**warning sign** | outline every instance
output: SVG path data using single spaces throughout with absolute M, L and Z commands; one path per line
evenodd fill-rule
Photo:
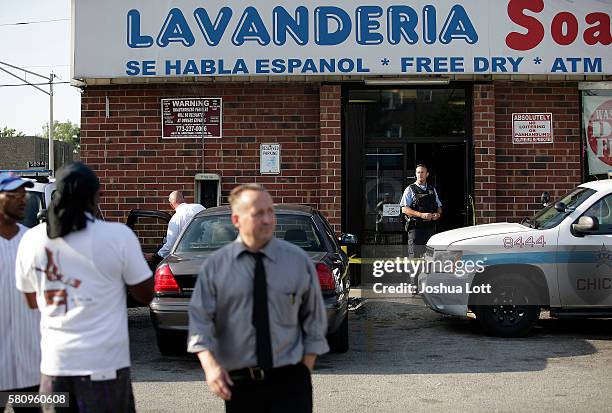
M 553 143 L 552 113 L 512 113 L 512 138 L 514 144 L 534 144 Z
M 161 99 L 162 115 L 162 138 L 222 138 L 222 98 L 173 98 L 171 99 Z

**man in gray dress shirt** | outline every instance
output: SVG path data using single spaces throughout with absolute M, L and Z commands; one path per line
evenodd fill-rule
M 226 402 L 226 412 L 312 412 L 312 388 L 310 374 L 317 356 L 329 350 L 325 336 L 327 329 L 326 314 L 315 267 L 308 255 L 299 247 L 274 237 L 276 221 L 271 195 L 258 184 L 240 185 L 231 192 L 232 222 L 239 232 L 239 239 L 213 253 L 202 266 L 189 307 L 189 351 L 198 355 L 210 390 Z

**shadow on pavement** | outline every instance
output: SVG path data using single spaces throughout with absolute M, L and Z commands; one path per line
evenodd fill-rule
M 511 339 L 487 337 L 480 330 L 474 320 L 463 319 L 439 314 L 411 300 L 396 299 L 382 300 L 370 299 L 350 313 L 350 351 L 344 354 L 327 354 L 318 359 L 315 373 L 326 375 L 369 374 L 425 374 L 523 372 L 544 370 L 550 359 L 590 355 L 598 350 L 587 340 L 612 340 L 612 320 L 568 320 L 542 319 L 530 337 L 519 339 Z M 157 349 L 154 332 L 149 318 L 148 309 L 130 309 L 129 318 L 133 381 L 164 382 L 203 381 L 204 377 L 197 358 L 192 355 L 170 357 L 162 356 Z

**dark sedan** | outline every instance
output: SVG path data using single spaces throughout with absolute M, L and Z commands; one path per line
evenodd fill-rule
M 188 305 L 195 283 L 199 269 L 211 253 L 236 239 L 238 234 L 231 222 L 231 211 L 228 205 L 208 209 L 196 215 L 174 245 L 170 255 L 160 263 L 155 273 L 155 296 L 150 306 L 152 320 L 156 331 L 158 348 L 163 355 L 177 354 L 185 351 L 188 325 Z M 348 304 L 349 292 L 348 257 L 341 249 L 333 230 L 327 221 L 317 210 L 310 207 L 297 205 L 275 205 L 277 224 L 275 234 L 277 238 L 286 240 L 304 249 L 312 259 L 317 270 L 328 318 L 328 342 L 332 352 L 346 352 L 348 348 Z M 355 242 L 354 237 L 347 235 L 340 238 L 348 242 Z

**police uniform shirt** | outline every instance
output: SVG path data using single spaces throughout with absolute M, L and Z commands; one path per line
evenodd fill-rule
M 188 351 L 194 353 L 209 350 L 227 371 L 257 366 L 255 329 L 252 322 L 253 304 L 253 288 L 255 259 L 239 239 L 218 250 L 205 261 L 201 269 L 189 307 L 189 330 Z M 274 368 L 299 363 L 305 354 L 325 354 L 329 349 L 326 339 L 327 325 L 326 313 L 317 274 L 312 260 L 302 249 L 286 241 L 273 238 L 260 252 L 264 254 L 263 261 L 266 274 L 270 330 Z
M 408 207 L 412 208 L 413 203 L 415 195 L 413 190 L 409 184 L 404 191 L 401 199 L 400 206 L 403 207 Z M 442 208 L 442 204 L 439 199 L 436 189 L 432 187 L 427 184 L 421 185 L 416 182 L 414 184 L 420 188 L 425 191 L 428 187 L 433 189 L 436 199 L 436 203 L 438 208 Z

